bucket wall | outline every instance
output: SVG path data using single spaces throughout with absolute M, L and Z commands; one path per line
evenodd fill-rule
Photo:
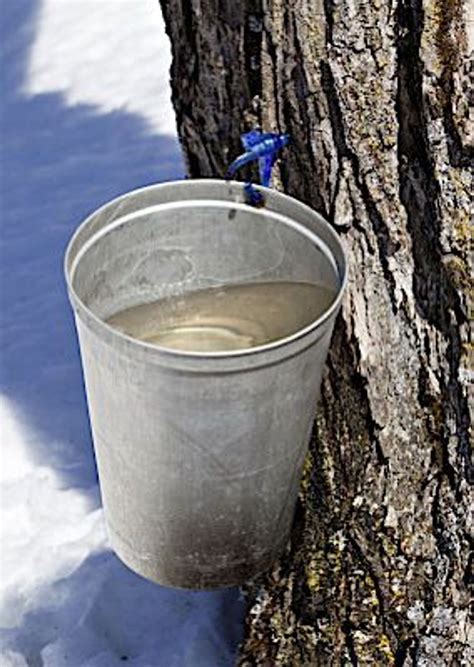
M 95 451 L 110 543 L 121 559 L 135 571 L 161 584 L 187 588 L 213 588 L 238 584 L 266 568 L 282 553 L 288 539 L 325 361 L 346 278 L 346 262 L 337 236 L 318 214 L 287 196 L 266 190 L 267 206 L 262 210 L 245 206 L 242 184 L 217 181 L 186 181 L 148 187 L 111 202 L 87 219 L 72 238 L 66 258 L 66 276 L 78 330 Z M 183 294 L 203 287 L 254 281 L 303 280 L 323 284 L 338 291 L 334 302 L 321 319 L 287 339 L 249 350 L 209 353 L 187 353 L 157 347 L 132 339 L 106 325 L 104 320 L 121 309 L 165 296 Z

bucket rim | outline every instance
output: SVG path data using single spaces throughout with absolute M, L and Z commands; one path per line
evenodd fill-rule
M 339 237 L 331 225 L 318 213 L 302 202 L 288 195 L 264 186 L 255 186 L 266 196 L 270 196 L 274 201 L 280 199 L 285 200 L 291 205 L 306 211 L 331 236 L 341 255 L 342 262 L 337 262 L 333 251 L 314 231 L 310 230 L 298 219 L 271 209 L 253 209 L 281 222 L 290 226 L 305 237 L 313 237 L 319 241 L 316 245 L 321 249 L 321 245 L 326 246 L 330 254 L 328 258 L 334 264 L 338 282 L 337 292 L 331 304 L 319 317 L 290 335 L 262 345 L 234 350 L 208 351 L 196 351 L 180 350 L 145 342 L 124 333 L 111 326 L 86 306 L 75 290 L 73 284 L 74 270 L 81 257 L 72 257 L 76 241 L 83 231 L 100 214 L 133 196 L 147 193 L 151 190 L 170 189 L 174 187 L 199 186 L 225 187 L 244 190 L 243 182 L 218 179 L 183 179 L 148 185 L 126 192 L 106 202 L 90 213 L 78 226 L 68 242 L 64 256 L 63 269 L 69 297 L 73 308 L 82 320 L 107 338 L 121 341 L 128 348 L 135 349 L 168 361 L 206 361 L 213 362 L 237 360 L 241 358 L 261 357 L 266 353 L 272 353 L 299 342 L 318 330 L 338 312 L 348 282 L 348 268 L 347 255 Z M 157 203 L 143 209 L 164 206 L 168 208 L 170 203 L 177 206 L 188 201 L 200 202 L 208 204 L 212 202 L 224 207 L 246 209 L 249 205 L 229 199 L 213 199 L 211 193 L 209 197 L 190 200 Z M 134 214 L 124 214 L 123 219 L 130 219 Z M 112 224 L 120 223 L 121 218 L 116 218 Z M 140 208 L 133 213 L 140 214 Z

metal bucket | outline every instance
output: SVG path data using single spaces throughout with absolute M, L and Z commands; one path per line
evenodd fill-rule
M 162 585 L 199 589 L 236 585 L 268 567 L 281 553 L 288 540 L 328 347 L 346 280 L 346 262 L 340 242 L 330 226 L 314 211 L 288 196 L 263 188 L 267 206 L 259 210 L 245 205 L 242 183 L 209 180 L 189 180 L 147 187 L 125 195 L 103 206 L 79 227 L 68 246 L 65 263 L 67 285 L 76 320 L 101 489 L 110 542 L 117 555 L 134 571 Z M 210 286 L 253 281 L 308 281 L 336 288 L 337 299 L 317 321 L 287 338 L 255 348 L 225 352 L 180 352 L 137 341 L 108 326 L 104 320 L 123 309 L 141 303 Z

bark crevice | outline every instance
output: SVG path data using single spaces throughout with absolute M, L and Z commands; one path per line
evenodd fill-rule
M 361 175 L 360 164 L 356 154 L 349 147 L 345 131 L 343 118 L 338 98 L 334 79 L 330 65 L 327 61 L 321 60 L 320 64 L 322 87 L 327 99 L 333 134 L 340 164 L 343 158 L 347 158 L 351 163 L 357 187 L 365 205 L 367 213 L 377 240 L 380 261 L 390 297 L 393 313 L 397 314 L 397 299 L 395 293 L 395 281 L 389 266 L 388 258 L 396 252 L 396 246 L 390 237 L 388 228 L 375 203 L 369 189 Z
M 447 354 L 450 372 L 446 382 L 442 380 L 443 410 L 454 410 L 459 445 L 458 450 L 463 463 L 464 473 L 470 485 L 474 482 L 474 472 L 469 454 L 469 423 L 467 398 L 458 378 L 461 359 L 461 343 L 459 327 L 466 322 L 466 315 L 459 294 L 445 268 L 440 238 L 440 226 L 438 206 L 439 188 L 430 155 L 422 81 L 422 63 L 420 57 L 420 47 L 423 28 L 423 8 L 421 0 L 400 0 L 398 8 L 398 20 L 400 29 L 397 46 L 398 66 L 397 115 L 399 119 L 398 156 L 400 183 L 400 198 L 407 214 L 407 227 L 412 239 L 413 255 L 415 266 L 413 288 L 419 315 L 445 337 L 448 343 Z M 456 482 L 450 467 L 447 463 L 444 468 L 452 485 Z M 451 312 L 457 320 L 453 327 Z M 448 458 L 446 450 L 442 457 L 446 462 Z M 447 448 L 447 435 L 442 438 Z

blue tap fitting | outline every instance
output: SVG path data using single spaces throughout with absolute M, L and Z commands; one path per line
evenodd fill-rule
M 290 142 L 290 136 L 287 134 L 263 133 L 259 129 L 255 129 L 247 133 L 241 135 L 241 141 L 244 148 L 245 152 L 234 160 L 229 167 L 226 174 L 227 179 L 232 178 L 238 170 L 248 163 L 258 160 L 260 179 L 262 185 L 266 187 L 270 185 L 272 171 L 278 152 Z M 252 205 L 261 205 L 263 202 L 263 195 L 250 183 L 246 183 L 245 188 L 248 203 Z

